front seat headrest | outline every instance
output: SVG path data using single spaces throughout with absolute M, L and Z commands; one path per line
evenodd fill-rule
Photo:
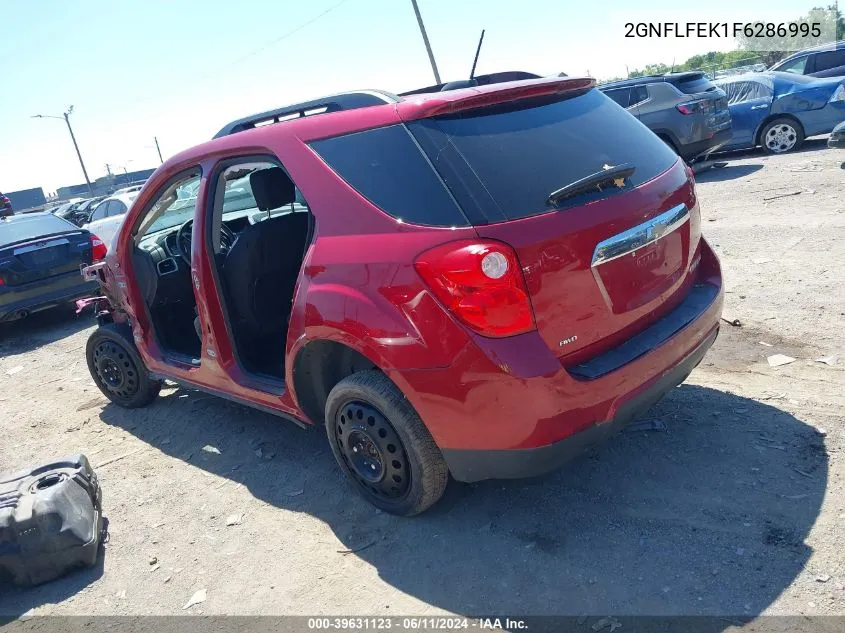
M 250 174 L 250 183 L 253 195 L 259 210 L 266 211 L 279 208 L 285 205 L 292 204 L 295 200 L 295 187 L 293 182 L 282 168 L 278 167 L 256 170 Z

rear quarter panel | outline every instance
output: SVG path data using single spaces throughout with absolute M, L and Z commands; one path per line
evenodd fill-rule
M 288 136 L 279 144 L 278 153 L 312 210 L 315 220 L 314 235 L 301 272 L 288 334 L 287 372 L 290 386 L 295 357 L 308 342 L 314 340 L 334 340 L 357 350 L 383 369 L 445 367 L 453 362 L 455 353 L 467 343 L 468 335 L 428 292 L 413 267 L 416 255 L 446 241 L 478 237 L 472 227 L 447 228 L 415 226 L 398 222 L 374 206 L 337 175 L 300 139 Z
M 773 115 L 782 114 L 793 115 L 802 125 L 806 136 L 828 133 L 839 123 L 845 119 L 845 102 L 828 103 L 841 81 L 824 81 L 820 85 L 802 86 L 795 86 L 791 90 L 783 92 L 776 97 L 773 103 L 771 111 Z
M 664 134 L 672 138 L 676 145 L 685 145 L 707 139 L 708 131 L 706 123 L 708 115 L 683 115 L 677 110 L 676 105 L 699 98 L 704 95 L 693 95 L 681 94 L 669 84 L 661 83 L 655 83 L 648 86 L 650 99 L 637 107 L 639 118 L 648 128 L 658 134 Z

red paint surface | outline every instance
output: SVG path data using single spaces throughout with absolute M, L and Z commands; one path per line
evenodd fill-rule
M 718 325 L 722 295 L 704 315 L 659 348 L 603 378 L 588 382 L 574 380 L 564 369 L 620 343 L 676 306 L 695 280 L 722 285 L 718 260 L 702 240 L 700 265 L 690 274 L 690 234 L 697 235 L 698 212 L 690 175 L 679 162 L 666 173 L 636 189 L 586 206 L 487 227 L 448 229 L 401 224 L 377 209 L 330 170 L 305 143 L 315 139 L 399 122 L 464 99 L 494 99 L 495 87 L 486 87 L 286 122 L 214 140 L 174 156 L 153 174 L 129 212 L 108 258 L 107 280 L 110 297 L 131 319 L 137 348 L 150 371 L 305 419 L 293 391 L 294 358 L 312 340 L 333 340 L 359 351 L 390 376 L 413 404 L 441 448 L 511 448 L 544 445 L 611 417 L 619 406 L 675 365 Z M 221 159 L 258 154 L 274 154 L 289 172 L 313 210 L 317 225 L 300 274 L 287 340 L 285 387 L 270 391 L 240 369 L 234 355 L 205 243 L 208 176 Z M 132 231 L 167 182 L 182 171 L 199 166 L 204 171 L 193 229 L 192 273 L 200 288 L 194 294 L 205 334 L 201 366 L 195 367 L 167 359 L 155 340 L 142 296 L 133 279 L 130 245 Z M 413 267 L 417 254 L 444 242 L 481 236 L 508 242 L 518 253 L 536 318 L 538 330 L 503 339 L 482 338 L 458 323 L 430 294 Z M 694 219 L 671 237 L 641 251 L 642 266 L 606 265 L 600 272 L 610 302 L 604 297 L 589 265 L 596 243 L 661 213 L 681 201 L 694 208 Z M 563 90 L 572 80 L 543 83 L 543 90 Z M 558 341 L 575 335 L 578 340 L 562 349 Z

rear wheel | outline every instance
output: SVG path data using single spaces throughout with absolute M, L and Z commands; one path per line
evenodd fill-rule
M 761 144 L 765 152 L 772 154 L 781 154 L 793 151 L 799 147 L 804 139 L 804 133 L 801 125 L 792 119 L 788 118 L 777 118 L 767 124 L 760 133 Z
M 448 479 L 448 468 L 438 448 L 422 421 L 398 388 L 381 372 L 371 370 L 356 373 L 340 381 L 330 392 L 326 406 L 326 429 L 331 448 L 338 463 L 353 485 L 370 503 L 387 512 L 408 517 L 422 512 L 439 500 L 445 490 Z
M 161 381 L 150 379 L 142 360 L 135 349 L 133 344 L 126 339 L 114 324 L 107 324 L 94 331 L 89 338 L 86 348 L 86 354 L 89 370 L 96 385 L 106 397 L 114 403 L 126 408 L 136 408 L 148 405 L 157 397 L 162 385 Z

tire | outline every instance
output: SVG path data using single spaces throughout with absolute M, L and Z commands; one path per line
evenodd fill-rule
M 448 480 L 448 468 L 440 451 L 420 418 L 398 388 L 381 371 L 369 370 L 350 375 L 342 380 L 331 390 L 326 403 L 326 432 L 332 451 L 339 465 L 354 487 L 372 504 L 386 512 L 402 516 L 416 515 L 429 508 L 443 496 Z
M 128 409 L 143 407 L 151 403 L 158 395 L 162 386 L 162 381 L 149 379 L 146 367 L 132 344 L 115 324 L 107 324 L 100 327 L 91 334 L 86 345 L 86 355 L 89 371 L 95 383 L 102 393 L 113 403 Z
M 804 139 L 804 132 L 802 126 L 792 118 L 782 117 L 773 120 L 765 125 L 760 134 L 760 142 L 764 151 L 770 154 L 784 154 L 797 149 L 802 143 Z

